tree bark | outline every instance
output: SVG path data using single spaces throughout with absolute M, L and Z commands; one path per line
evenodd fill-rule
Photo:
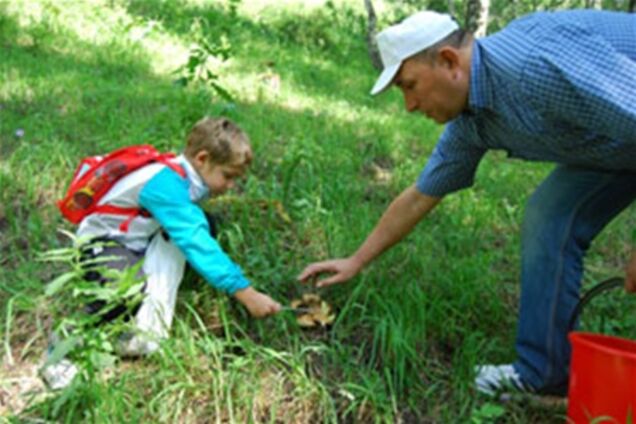
M 368 24 L 367 29 L 367 39 L 368 53 L 372 64 L 375 69 L 381 70 L 383 67 L 381 59 L 375 39 L 377 31 L 377 20 L 374 8 L 371 0 L 364 0 L 365 6 L 367 13 L 367 20 Z
M 477 37 L 481 37 L 486 35 L 487 31 L 488 18 L 489 14 L 490 0 L 467 0 L 467 7 L 465 24 L 465 28 Z

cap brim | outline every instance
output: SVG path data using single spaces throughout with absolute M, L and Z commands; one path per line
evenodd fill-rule
M 388 88 L 393 80 L 399 69 L 402 63 L 398 63 L 385 68 L 382 72 L 380 76 L 373 87 L 370 93 L 371 95 L 375 95 L 379 94 Z

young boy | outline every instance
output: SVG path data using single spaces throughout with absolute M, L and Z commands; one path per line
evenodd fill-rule
M 117 245 L 92 249 L 91 256 L 116 257 L 105 265 L 121 270 L 145 259 L 139 273 L 146 277 L 143 302 L 134 318 L 136 333 L 126 340 L 119 340 L 119 353 L 127 356 L 148 354 L 156 350 L 160 339 L 166 338 L 172 321 L 178 287 L 182 279 L 186 260 L 210 285 L 234 297 L 245 306 L 252 316 L 258 318 L 274 314 L 280 310 L 280 304 L 251 287 L 239 268 L 223 251 L 215 239 L 213 224 L 196 202 L 208 197 L 222 194 L 234 186 L 235 180 L 243 176 L 253 157 L 247 135 L 229 119 L 205 117 L 195 124 L 188 136 L 184 153 L 171 160 L 171 164 L 151 163 L 125 176 L 115 183 L 99 202 L 100 205 L 111 205 L 117 208 L 140 209 L 145 212 L 132 217 L 115 213 L 94 213 L 86 216 L 79 225 L 78 236 L 88 236 L 93 239 L 114 241 Z M 76 370 L 67 360 L 65 364 L 51 365 L 42 372 L 51 387 L 63 387 L 71 382 Z M 122 313 L 111 305 L 89 305 L 102 312 L 108 310 L 105 315 Z

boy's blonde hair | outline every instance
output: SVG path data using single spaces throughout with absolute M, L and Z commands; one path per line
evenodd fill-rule
M 228 165 L 240 167 L 247 167 L 250 163 L 252 159 L 252 152 L 248 137 L 236 124 L 227 118 L 220 118 L 204 117 L 195 124 L 187 137 L 185 152 L 186 157 L 192 158 L 202 150 L 204 150 L 209 153 L 211 160 L 214 164 Z

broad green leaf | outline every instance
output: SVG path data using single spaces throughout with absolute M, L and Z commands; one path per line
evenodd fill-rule
M 123 295 L 124 298 L 128 298 L 140 293 L 143 287 L 144 283 L 142 282 L 131 286 Z
M 94 366 L 94 367 L 98 369 L 102 369 L 111 367 L 116 363 L 117 357 L 113 355 L 108 353 L 96 352 L 95 351 L 90 353 L 90 360 Z
M 95 287 L 93 288 L 75 288 L 73 291 L 73 297 L 84 296 L 88 296 L 95 300 L 103 300 L 107 302 L 116 298 L 117 292 L 115 289 L 104 287 Z
M 47 296 L 51 296 L 56 293 L 60 291 L 64 286 L 68 282 L 77 277 L 76 272 L 69 272 L 59 276 L 50 283 L 46 285 L 45 293 Z
M 53 416 L 58 416 L 59 412 L 73 397 L 77 395 L 76 390 L 72 389 L 75 387 L 72 384 L 70 387 L 66 388 L 58 398 L 54 401 L 53 406 Z
M 107 340 L 102 340 L 101 346 L 100 346 L 103 351 L 106 352 L 113 352 L 114 350 L 114 348 L 111 342 Z

